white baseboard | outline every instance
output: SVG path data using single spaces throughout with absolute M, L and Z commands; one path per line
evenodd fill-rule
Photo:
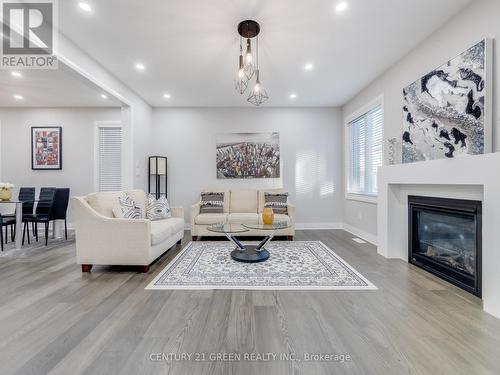
M 342 229 L 376 246 L 377 246 L 377 236 L 370 233 L 364 231 L 358 228 L 352 226 L 345 223 L 343 223 Z
M 343 227 L 342 223 L 330 222 L 322 222 L 320 223 L 296 223 L 295 225 L 295 229 L 298 230 L 319 230 L 338 229 L 342 229 Z

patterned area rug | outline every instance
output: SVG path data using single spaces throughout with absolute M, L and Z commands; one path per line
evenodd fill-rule
M 296 241 L 294 242 L 272 242 L 265 246 L 271 255 L 267 261 L 253 264 L 237 262 L 230 257 L 230 253 L 235 247 L 229 242 L 190 242 L 167 267 L 148 285 L 146 289 L 285 289 L 314 289 L 337 290 L 368 289 L 377 289 L 374 285 L 344 261 L 330 249 L 319 241 Z

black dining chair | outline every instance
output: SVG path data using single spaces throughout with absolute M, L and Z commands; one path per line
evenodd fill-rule
M 33 210 L 35 201 L 36 190 L 35 187 L 21 187 L 19 191 L 18 198 L 19 201 L 23 202 L 22 207 L 22 217 L 33 214 Z M 7 230 L 7 226 L 11 226 L 11 240 L 14 241 L 15 239 L 15 229 L 16 223 L 15 219 L 17 214 L 13 214 L 3 215 L 4 220 L 5 232 L 5 243 L 9 242 L 8 241 Z M 9 224 L 5 224 L 7 221 Z
M 0 213 L 0 231 L 5 231 L 1 233 L 2 239 L 2 246 L 4 242 L 6 245 L 8 242 L 8 229 L 10 228 L 11 241 L 15 241 L 15 229 L 16 221 L 15 216 L 10 215 L 1 215 Z
M 5 227 L 5 235 L 7 238 L 7 227 L 12 225 L 15 224 L 15 218 L 3 216 L 4 215 L 0 214 L 0 245 L 2 253 L 4 251 L 4 240 L 3 227 Z M 12 235 L 12 227 L 11 229 L 11 237 Z M 8 242 L 6 241 L 5 241 L 6 244 Z
M 45 187 L 40 189 L 39 199 L 34 214 L 30 215 L 26 215 L 23 219 L 24 223 L 23 234 L 23 239 L 22 243 L 24 244 L 25 235 L 27 232 L 28 239 L 28 243 L 30 243 L 29 234 L 29 223 L 34 223 L 35 227 L 35 236 L 38 241 L 38 223 L 43 223 L 45 226 L 45 245 L 48 246 L 48 236 L 49 226 L 52 208 L 53 208 L 56 191 L 56 188 L 52 187 Z
M 67 211 L 69 202 L 70 190 L 69 188 L 57 188 L 56 190 L 54 202 L 50 215 L 50 221 L 59 220 L 64 220 L 65 239 L 67 240 Z

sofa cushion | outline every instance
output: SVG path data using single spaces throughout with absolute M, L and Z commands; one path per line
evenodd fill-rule
M 271 189 L 259 190 L 258 193 L 258 212 L 261 214 L 265 205 L 265 195 L 266 193 L 277 194 L 282 193 L 286 193 L 288 192 L 284 189 L 281 188 L 277 189 Z
M 87 203 L 97 212 L 102 215 L 110 218 L 114 218 L 113 208 L 116 203 L 123 192 L 98 192 L 96 193 L 89 194 L 86 198 Z M 141 209 L 142 214 L 142 218 L 145 218 L 145 210 L 146 194 L 141 190 L 132 190 L 127 192 L 132 198 L 135 202 L 137 206 Z
M 200 213 L 205 214 L 222 214 L 224 211 L 224 198 L 225 192 L 201 192 L 200 209 Z
M 146 216 L 149 220 L 153 221 L 165 219 L 171 217 L 171 210 L 168 201 L 164 195 L 160 196 L 157 200 L 153 194 L 149 194 L 147 198 L 146 212 Z
M 184 230 L 184 219 L 180 218 L 171 217 L 166 219 L 161 220 L 151 221 L 151 245 L 157 245 L 168 239 L 170 237 L 179 232 Z
M 209 225 L 221 223 L 226 223 L 227 221 L 228 214 L 221 213 L 217 214 L 206 213 L 204 214 L 200 214 L 195 217 L 195 224 L 200 225 Z
M 229 190 L 225 190 L 218 188 L 220 189 L 215 188 L 211 189 L 212 188 L 202 189 L 202 194 L 206 192 L 217 192 L 224 193 L 224 203 L 223 212 L 225 213 L 229 213 L 229 208 L 230 192 Z
M 230 213 L 228 217 L 228 223 L 234 224 L 255 223 L 253 224 L 258 223 L 259 219 L 259 215 L 256 213 Z
M 114 217 L 118 218 L 131 219 L 142 219 L 142 214 L 141 209 L 137 206 L 135 201 L 133 200 L 131 196 L 126 193 L 122 193 L 122 195 L 118 197 L 113 207 L 113 211 Z
M 287 214 L 288 200 L 288 193 L 271 193 L 265 192 L 264 197 L 265 195 L 265 201 L 264 208 L 271 208 L 275 214 Z
M 257 200 L 257 190 L 232 190 L 230 200 L 230 213 L 257 213 L 258 209 Z
M 136 204 L 141 210 L 142 214 L 142 218 L 145 219 L 146 217 L 146 211 L 147 197 L 146 193 L 142 190 L 136 189 L 138 190 L 132 190 L 126 191 L 127 194 L 131 196 L 134 200 Z

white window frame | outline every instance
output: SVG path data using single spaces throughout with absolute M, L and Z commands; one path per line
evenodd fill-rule
M 124 129 L 121 121 L 95 121 L 94 126 L 94 191 L 97 192 L 99 191 L 99 128 L 106 127 L 117 127 L 122 129 L 122 153 L 121 157 L 122 171 L 122 189 L 124 184 L 124 171 L 125 161 L 124 154 L 125 150 L 124 135 L 123 133 Z
M 380 106 L 382 110 L 383 124 L 383 138 L 384 140 L 385 120 L 384 95 L 380 95 L 354 112 L 344 118 L 344 158 L 345 162 L 344 169 L 344 175 L 345 179 L 344 183 L 345 189 L 345 199 L 374 204 L 377 204 L 378 199 L 378 195 L 373 195 L 350 193 L 348 191 L 350 172 L 349 174 L 350 164 L 350 151 L 351 147 L 349 133 L 349 124 L 363 115 Z M 382 160 L 382 165 L 385 165 L 385 148 L 383 143 Z

